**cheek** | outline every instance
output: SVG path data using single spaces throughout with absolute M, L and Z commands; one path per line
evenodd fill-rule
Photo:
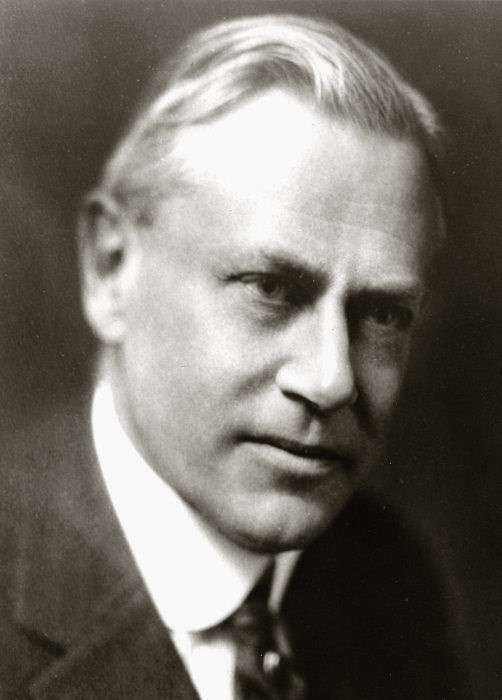
M 357 373 L 357 379 L 360 392 L 368 411 L 376 423 L 385 422 L 390 415 L 399 397 L 403 381 L 405 366 L 405 362 L 383 362 L 370 357 L 358 362 Z
M 242 396 L 242 392 L 254 389 L 267 372 L 273 345 L 267 335 L 250 325 L 228 300 L 228 295 L 204 275 L 191 275 L 181 283 L 179 277 L 160 270 L 160 266 L 152 265 L 143 276 L 140 293 L 136 296 L 135 306 L 131 311 L 131 334 L 129 340 L 135 360 L 143 366 L 142 376 L 155 386 L 151 389 L 159 392 L 161 385 L 167 393 L 186 403 L 194 400 L 194 392 L 200 392 L 197 399 L 197 413 L 209 402 L 231 401 Z
M 246 361 L 243 357 L 245 348 L 239 345 L 235 333 L 228 331 L 225 319 L 207 312 L 207 304 L 202 300 L 187 295 L 184 299 L 171 297 L 166 305 L 153 301 L 143 313 L 139 308 L 133 332 L 129 339 L 129 367 L 136 365 L 133 371 L 141 379 L 140 383 L 147 391 L 156 396 L 156 405 L 164 405 L 167 414 L 174 410 L 185 412 L 185 421 L 193 420 L 202 413 L 207 413 L 212 405 L 214 410 L 219 410 L 223 397 L 228 395 L 241 375 L 245 373 Z

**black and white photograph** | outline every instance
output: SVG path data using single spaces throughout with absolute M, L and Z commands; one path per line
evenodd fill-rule
M 498 0 L 0 0 L 0 397 L 0 700 L 502 700 L 502 2 Z

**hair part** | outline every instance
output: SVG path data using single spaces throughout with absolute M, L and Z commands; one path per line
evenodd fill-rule
M 425 97 L 408 84 L 379 52 L 334 23 L 295 15 L 269 15 L 225 21 L 191 36 L 170 62 L 161 67 L 145 100 L 105 167 L 99 190 L 133 213 L 138 221 L 149 221 L 156 197 L 164 197 L 183 181 L 183 164 L 170 157 L 176 135 L 185 127 L 209 122 L 256 95 L 274 87 L 281 87 L 309 100 L 318 109 L 329 116 L 346 121 L 365 130 L 415 141 L 426 155 L 434 183 L 441 195 L 442 130 L 437 115 Z

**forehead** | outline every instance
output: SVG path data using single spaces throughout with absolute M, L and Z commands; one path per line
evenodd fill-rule
M 213 172 L 216 163 L 221 173 L 242 168 L 251 183 L 257 178 L 263 179 L 262 167 L 265 159 L 268 169 L 268 179 L 271 180 L 300 165 L 308 166 L 317 163 L 320 149 L 328 159 L 343 150 L 343 156 L 351 162 L 359 156 L 357 145 L 366 144 L 369 158 L 371 150 L 375 159 L 384 148 L 388 155 L 399 156 L 405 152 L 411 168 L 420 168 L 426 164 L 420 149 L 412 140 L 395 138 L 386 134 L 362 129 L 348 121 L 331 116 L 317 108 L 310 100 L 278 88 L 274 88 L 260 94 L 207 123 L 183 127 L 175 139 L 174 154 L 179 156 L 199 175 L 206 171 Z M 385 179 L 385 170 L 381 170 L 379 175 Z
M 175 197 L 164 202 L 160 216 L 165 218 L 160 228 L 165 232 L 168 219 L 173 221 L 180 237 L 174 236 L 187 252 L 191 244 L 208 246 L 209 240 L 214 254 L 234 249 L 237 256 L 257 248 L 289 251 L 299 258 L 329 267 L 334 265 L 336 256 L 356 259 L 375 271 L 382 264 L 390 275 L 393 265 L 412 272 L 417 271 L 425 252 L 429 233 L 437 224 L 436 208 L 425 159 L 419 148 L 411 141 L 363 131 L 350 124 L 330 118 L 290 94 L 275 90 L 261 95 L 211 123 L 185 128 L 177 138 L 173 155 L 181 163 L 184 182 L 189 183 Z
M 421 228 L 437 226 L 437 213 L 425 158 L 419 147 L 412 141 L 364 131 L 348 123 L 329 117 L 296 96 L 274 88 L 208 124 L 184 128 L 177 137 L 172 155 L 181 165 L 184 179 L 192 188 L 209 196 L 224 197 L 246 204 L 261 201 L 265 209 L 274 203 L 318 218 L 341 222 L 345 216 L 348 224 L 363 225 L 380 221 L 401 228 L 417 222 Z

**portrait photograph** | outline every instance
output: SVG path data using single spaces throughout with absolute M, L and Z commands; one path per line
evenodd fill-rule
M 502 696 L 502 9 L 501 0 L 2 0 L 0 4 L 0 397 L 0 700 L 499 700 Z

